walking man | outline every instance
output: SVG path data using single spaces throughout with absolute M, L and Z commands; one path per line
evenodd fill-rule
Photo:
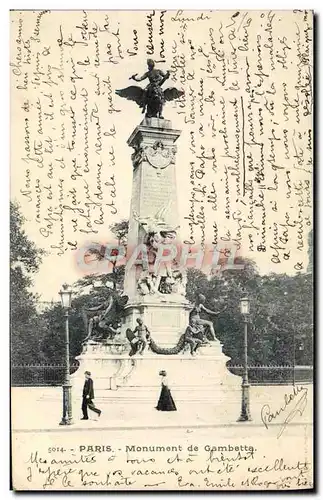
M 100 416 L 102 412 L 97 408 L 95 406 L 93 401 L 94 397 L 94 394 L 93 381 L 91 377 L 91 372 L 87 371 L 85 371 L 85 381 L 83 389 L 83 393 L 82 406 L 83 418 L 80 420 L 87 420 L 89 419 L 87 410 L 88 408 Z

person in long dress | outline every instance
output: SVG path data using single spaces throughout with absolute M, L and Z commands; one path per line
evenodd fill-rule
M 177 409 L 171 394 L 171 392 L 168 386 L 167 375 L 166 371 L 164 370 L 163 370 L 158 373 L 161 377 L 161 391 L 160 395 L 156 409 L 160 411 L 177 411 Z

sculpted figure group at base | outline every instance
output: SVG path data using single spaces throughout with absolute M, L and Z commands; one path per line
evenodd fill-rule
M 188 347 L 192 356 L 197 354 L 200 347 L 207 344 L 211 341 L 216 341 L 215 332 L 212 321 L 201 318 L 201 313 L 204 312 L 210 315 L 216 316 L 225 310 L 217 312 L 209 309 L 204 306 L 206 299 L 204 295 L 199 294 L 191 311 L 189 324 L 186 328 L 184 333 L 180 337 L 176 345 L 172 347 L 161 347 L 157 345 L 153 338 L 151 333 L 140 317 L 136 320 L 138 324 L 133 331 L 128 328 L 126 332 L 126 336 L 131 346 L 129 357 L 138 354 L 142 355 L 147 346 L 154 354 L 175 355 L 185 351 Z
M 148 70 L 140 77 L 136 74 L 131 76 L 130 78 L 138 82 L 148 79 L 150 84 L 144 89 L 137 86 L 131 86 L 124 89 L 116 90 L 116 94 L 129 100 L 135 101 L 140 107 L 147 118 L 157 117 L 158 118 L 163 119 L 163 107 L 166 101 L 171 101 L 184 95 L 184 91 L 179 90 L 173 87 L 168 88 L 164 90 L 161 87 L 165 81 L 169 78 L 171 72 L 167 71 L 166 73 L 159 69 L 155 69 L 155 62 L 151 59 L 147 59 Z
M 181 270 L 176 268 L 177 264 L 175 260 L 162 262 L 158 267 L 158 252 L 162 249 L 164 245 L 174 244 L 177 234 L 178 227 L 173 227 L 165 222 L 165 218 L 170 209 L 169 204 L 157 212 L 154 217 L 140 217 L 135 211 L 132 216 L 140 225 L 144 232 L 143 242 L 147 249 L 148 269 L 143 269 L 138 282 L 138 290 L 141 295 L 168 294 L 185 295 L 186 285 L 185 273 L 181 272 Z
M 130 328 L 126 330 L 126 336 L 131 345 L 131 349 L 129 353 L 130 357 L 136 354 L 142 355 L 146 347 L 150 337 L 150 333 L 147 327 L 143 322 L 142 318 L 137 318 L 137 325 L 133 332 Z
M 203 312 L 209 315 L 218 315 L 221 313 L 208 309 L 204 304 L 206 299 L 204 295 L 199 294 L 191 311 L 189 324 L 175 346 L 167 348 L 158 346 L 154 340 L 151 333 L 141 318 L 137 318 L 137 327 L 132 331 L 129 327 L 126 331 L 126 337 L 130 343 L 131 348 L 129 353 L 129 357 L 138 354 L 142 355 L 147 347 L 154 353 L 159 354 L 174 355 L 184 351 L 189 348 L 191 355 L 195 356 L 201 346 L 216 340 L 214 327 L 212 322 L 201 317 Z M 84 309 L 84 317 L 87 330 L 87 337 L 84 339 L 83 344 L 90 342 L 102 344 L 108 340 L 113 342 L 116 336 L 121 333 L 122 317 L 124 313 L 124 308 L 128 300 L 128 296 L 120 296 L 114 292 L 109 296 L 107 300 L 97 306 L 90 308 Z
M 207 344 L 208 342 L 205 338 L 203 329 L 204 328 L 197 324 L 196 319 L 192 319 L 184 332 L 180 337 L 176 345 L 172 347 L 164 347 L 158 346 L 154 340 L 149 330 L 141 318 L 137 319 L 138 326 L 132 331 L 131 329 L 127 329 L 126 336 L 131 346 L 129 357 L 138 354 L 142 355 L 147 347 L 155 354 L 170 355 L 175 355 L 185 351 L 188 347 L 192 356 L 196 355 L 199 348 L 203 345 Z
M 83 340 L 83 344 L 90 340 L 100 342 L 108 340 L 112 340 L 121 333 L 121 321 L 126 303 L 128 302 L 128 296 L 120 296 L 114 291 L 107 299 L 98 305 L 90 308 L 83 308 L 83 318 L 87 334 L 86 338 Z
M 216 316 L 220 314 L 220 312 L 216 312 L 205 307 L 206 297 L 202 294 L 198 294 L 194 305 L 191 311 L 190 316 L 190 320 L 200 327 L 203 328 L 205 337 L 209 340 L 216 340 L 214 327 L 213 322 L 205 319 L 201 318 L 201 313 L 205 312 L 209 315 Z M 225 311 L 223 308 L 221 312 Z

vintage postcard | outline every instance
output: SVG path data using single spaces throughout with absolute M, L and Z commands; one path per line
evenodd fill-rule
M 66 491 L 101 490 L 150 491 L 313 490 L 313 321 L 312 302 L 313 242 L 313 12 L 304 10 L 256 11 L 197 10 L 105 11 L 95 10 L 10 11 L 11 139 L 11 382 L 12 486 L 13 490 Z

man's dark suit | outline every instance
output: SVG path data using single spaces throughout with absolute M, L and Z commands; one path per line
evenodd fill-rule
M 101 411 L 95 407 L 94 403 L 93 402 L 94 397 L 93 380 L 90 378 L 86 380 L 85 381 L 83 389 L 82 410 L 84 419 L 88 419 L 88 417 L 87 408 L 88 408 L 96 413 L 100 415 Z

